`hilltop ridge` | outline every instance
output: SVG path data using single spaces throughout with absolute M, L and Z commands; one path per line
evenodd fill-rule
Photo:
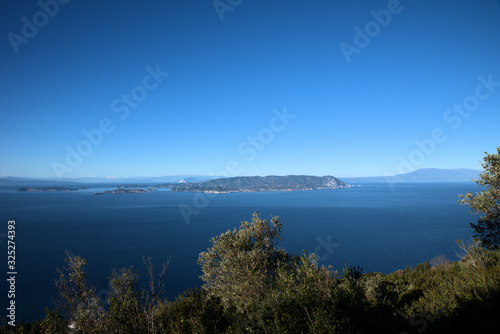
M 450 169 L 430 168 L 422 168 L 406 173 L 389 176 L 358 177 L 347 177 L 341 178 L 346 182 L 388 182 L 392 183 L 399 182 L 467 182 L 473 179 L 477 179 L 479 176 L 480 170 L 461 168 Z
M 289 191 L 306 190 L 329 189 L 345 188 L 351 186 L 332 176 L 321 176 L 298 175 L 278 176 L 272 175 L 270 176 L 251 176 L 223 178 L 198 183 L 166 184 L 160 186 L 167 187 L 171 187 L 173 191 L 195 191 L 220 193 L 229 192 L 245 192 L 268 191 Z

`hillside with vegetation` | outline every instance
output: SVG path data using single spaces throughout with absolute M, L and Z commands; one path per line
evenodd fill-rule
M 172 187 L 172 191 L 193 191 L 216 192 L 235 192 L 272 191 L 287 191 L 306 190 L 333 189 L 349 187 L 346 183 L 332 176 L 323 176 L 323 177 L 304 175 L 290 175 L 286 176 L 268 176 L 234 177 L 217 179 L 194 184 L 190 183 L 179 184 Z

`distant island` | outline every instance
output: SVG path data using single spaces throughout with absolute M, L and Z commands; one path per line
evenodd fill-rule
M 89 189 L 85 187 L 83 188 L 75 188 L 55 187 L 44 187 L 40 188 L 28 187 L 21 187 L 23 188 L 18 188 L 17 191 L 25 192 L 29 192 L 48 191 L 52 192 L 65 191 L 76 191 L 84 189 Z
M 143 189 L 139 189 L 135 188 L 137 189 L 123 189 L 107 190 L 103 192 L 95 192 L 94 195 L 111 194 L 122 194 L 135 193 L 133 194 L 142 193 L 147 193 L 155 191 L 157 191 L 158 190 L 151 188 Z
M 332 176 L 322 176 L 324 177 L 301 175 L 290 175 L 288 176 L 264 176 L 240 177 L 222 178 L 198 183 L 164 184 L 156 186 L 163 188 L 171 188 L 171 191 L 190 192 L 220 193 L 243 192 L 276 191 L 292 191 L 307 190 L 330 189 L 346 188 L 351 186 Z

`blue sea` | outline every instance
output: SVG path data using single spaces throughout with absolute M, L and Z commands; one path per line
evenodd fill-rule
M 363 272 L 377 272 L 387 273 L 443 255 L 452 260 L 457 260 L 455 239 L 470 240 L 472 235 L 468 222 L 475 222 L 477 217 L 468 213 L 468 208 L 457 204 L 459 194 L 479 191 L 480 187 L 470 182 L 458 183 L 404 183 L 389 185 L 385 183 L 366 183 L 351 188 L 313 191 L 235 193 L 205 196 L 200 194 L 164 190 L 140 194 L 107 194 L 95 196 L 94 192 L 112 189 L 112 186 L 94 185 L 89 189 L 72 192 L 16 192 L 14 187 L 1 186 L 0 191 L 0 247 L 4 249 L 1 262 L 6 274 L 7 221 L 16 220 L 16 264 L 17 268 L 16 295 L 16 322 L 43 319 L 45 307 L 54 308 L 56 269 L 64 266 L 65 251 L 84 257 L 91 282 L 97 286 L 98 295 L 104 303 L 108 292 L 107 279 L 113 269 L 132 266 L 141 273 L 141 282 L 145 283 L 143 256 L 151 257 L 158 271 L 164 261 L 169 261 L 166 279 L 165 297 L 173 299 L 188 288 L 199 287 L 201 271 L 197 261 L 199 253 L 210 247 L 210 239 L 230 229 L 238 228 L 240 221 L 250 220 L 253 212 L 258 211 L 263 219 L 278 215 L 283 222 L 283 248 L 296 254 L 314 252 L 320 256 L 320 264 L 332 265 L 334 269 L 341 269 L 344 264 L 363 267 Z M 179 205 L 193 206 L 195 202 L 197 214 L 190 215 L 188 224 L 179 210 Z M 7 286 L 3 278 L 1 288 L 3 310 L 7 307 Z

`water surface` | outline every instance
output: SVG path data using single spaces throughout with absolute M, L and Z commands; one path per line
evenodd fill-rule
M 96 196 L 92 192 L 105 190 L 111 187 L 95 188 L 73 192 L 17 192 L 7 187 L 0 188 L 0 221 L 3 225 L 1 233 L 5 233 L 8 219 L 15 219 L 17 224 L 16 237 L 17 285 L 16 290 L 17 320 L 31 321 L 43 318 L 46 305 L 52 308 L 55 295 L 53 280 L 57 277 L 56 267 L 64 266 L 65 251 L 87 258 L 89 275 L 103 300 L 106 296 L 107 280 L 112 269 L 132 266 L 144 275 L 143 256 L 151 256 L 158 269 L 163 261 L 170 259 L 166 282 L 166 297 L 172 299 L 186 289 L 199 286 L 201 272 L 197 262 L 198 254 L 210 246 L 210 238 L 237 227 L 242 220 L 250 220 L 253 211 L 259 211 L 263 219 L 278 214 L 284 223 L 282 247 L 291 253 L 316 252 L 320 257 L 320 263 L 340 269 L 344 264 L 362 266 L 365 272 L 378 271 L 387 273 L 443 255 L 456 261 L 456 239 L 471 239 L 470 223 L 478 218 L 468 214 L 468 208 L 457 204 L 458 194 L 481 190 L 478 186 L 468 183 L 408 183 L 396 184 L 393 190 L 384 183 L 366 183 L 361 186 L 344 189 L 311 191 L 236 193 L 211 195 L 207 205 L 186 223 L 179 209 L 180 204 L 193 206 L 193 200 L 199 199 L 200 194 L 164 191 L 141 194 L 108 194 Z M 2 238 L 1 248 L 6 247 L 6 239 Z M 8 289 L 3 281 L 2 292 Z

